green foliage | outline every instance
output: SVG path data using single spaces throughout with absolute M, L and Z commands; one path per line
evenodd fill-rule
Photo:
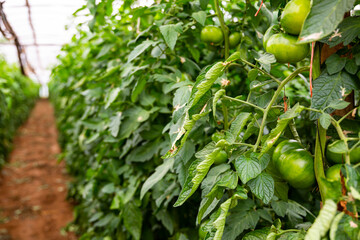
M 335 31 L 337 27 L 342 20 L 345 13 L 353 8 L 355 0 L 324 0 L 326 1 L 318 0 L 314 0 L 309 14 L 307 18 L 304 23 L 303 28 L 300 35 L 300 40 L 303 42 L 310 42 L 319 40 Z
M 321 180 L 317 166 L 328 166 L 322 153 L 316 159 L 321 164 L 314 164 L 317 186 L 312 189 L 300 190 L 290 185 L 282 178 L 271 157 L 278 140 L 295 139 L 312 154 L 319 138 L 317 122 L 335 139 L 343 139 L 346 181 L 344 188 L 348 195 L 337 196 L 337 200 L 347 201 L 352 213 L 359 209 L 359 174 L 356 166 L 350 164 L 350 148 L 359 146 L 359 120 L 346 120 L 331 114 L 334 110 L 341 110 L 351 105 L 345 102 L 346 95 L 354 91 L 357 104 L 359 93 L 357 77 L 360 63 L 358 48 L 359 37 L 347 33 L 345 43 L 354 44 L 353 48 L 343 49 L 331 57 L 321 66 L 322 74 L 314 81 L 312 99 L 309 92 L 309 58 L 290 65 L 278 63 L 273 55 L 263 51 L 262 36 L 270 25 L 277 24 L 273 31 L 281 31 L 277 21 L 285 2 L 276 0 L 265 1 L 266 7 L 255 17 L 259 1 L 159 1 L 150 6 L 137 6 L 138 2 L 126 0 L 119 6 L 108 0 L 88 1 L 87 7 L 91 21 L 78 25 L 78 32 L 58 57 L 60 64 L 52 70 L 51 98 L 55 106 L 63 156 L 74 179 L 68 194 L 78 202 L 73 223 L 82 239 L 198 239 L 198 227 L 201 223 L 201 238 L 210 239 L 303 239 L 319 228 L 319 223 L 327 223 L 321 234 L 356 234 L 348 221 L 337 219 L 332 202 L 330 218 L 327 213 L 329 199 L 324 199 L 323 190 L 337 185 Z M 224 32 L 224 41 L 216 46 L 201 41 L 201 29 L 213 24 Z M 349 3 L 336 9 L 340 17 L 326 16 L 334 21 L 333 25 L 321 26 L 332 32 L 343 19 L 343 15 L 353 4 Z M 240 42 L 236 49 L 228 49 L 227 31 L 241 33 Z M 306 26 L 313 16 L 311 10 L 303 28 L 304 33 L 314 34 L 318 30 Z M 329 1 L 326 15 L 339 1 Z M 216 161 L 220 153 L 229 158 L 225 161 Z M 320 200 L 327 202 L 319 216 Z M 347 21 L 343 29 L 349 29 L 348 24 L 357 25 Z M 336 225 L 330 224 L 335 217 L 338 221 Z M 83 8 L 76 14 L 86 14 Z M 323 143 L 318 149 L 326 149 Z
M 4 164 L 12 146 L 12 140 L 17 129 L 27 118 L 38 96 L 38 86 L 31 80 L 21 74 L 20 70 L 17 66 L 8 64 L 2 56 L 0 58 L 0 167 Z

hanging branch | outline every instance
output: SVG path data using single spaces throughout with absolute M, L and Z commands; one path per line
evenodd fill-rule
M 4 2 L 0 2 L 0 31 L 5 38 L 10 41 L 13 40 L 15 44 L 17 50 L 17 54 L 20 66 L 21 71 L 23 75 L 27 76 L 26 71 L 25 73 L 26 59 L 24 49 L 21 44 L 20 45 L 19 39 L 8 21 L 5 13 L 3 7 Z
M 42 67 L 41 60 L 40 56 L 39 49 L 37 41 L 36 33 L 32 20 L 31 8 L 29 2 L 29 0 L 25 0 L 25 4 L 28 10 L 28 18 L 29 24 L 32 30 L 33 39 L 35 48 L 36 50 L 38 61 L 40 68 Z

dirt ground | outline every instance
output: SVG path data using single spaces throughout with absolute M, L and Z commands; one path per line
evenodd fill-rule
M 72 205 L 66 201 L 66 183 L 69 179 L 65 172 L 64 163 L 58 164 L 56 158 L 60 151 L 57 141 L 57 133 L 52 105 L 46 100 L 39 100 L 32 112 L 29 119 L 19 130 L 14 142 L 14 148 L 9 160 L 9 164 L 2 169 L 0 175 L 0 240 L 52 240 L 77 239 L 72 233 L 67 233 L 62 229 L 73 219 Z

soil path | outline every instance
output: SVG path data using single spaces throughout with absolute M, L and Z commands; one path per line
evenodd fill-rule
M 1 170 L 0 179 L 0 240 L 57 240 L 76 239 L 74 235 L 66 233 L 62 228 L 73 219 L 72 205 L 66 201 L 66 184 L 68 177 L 65 171 L 64 164 L 58 164 L 55 156 L 61 152 L 57 140 L 57 133 L 52 105 L 46 100 L 39 100 L 32 112 L 27 122 L 19 129 L 18 134 L 14 140 L 14 148 L 9 160 L 9 164 Z

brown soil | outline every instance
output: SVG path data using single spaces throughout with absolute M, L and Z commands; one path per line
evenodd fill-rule
M 57 154 L 61 153 L 57 140 L 57 132 L 52 107 L 46 99 L 38 101 L 27 122 L 19 129 L 18 134 L 14 140 L 14 148 L 9 160 L 9 164 L 1 170 L 0 179 L 0 240 L 54 240 L 77 239 L 72 233 L 67 233 L 62 229 L 73 219 L 72 208 L 70 203 L 66 201 L 66 184 L 68 177 L 65 172 L 64 163 L 59 164 L 56 159 Z

